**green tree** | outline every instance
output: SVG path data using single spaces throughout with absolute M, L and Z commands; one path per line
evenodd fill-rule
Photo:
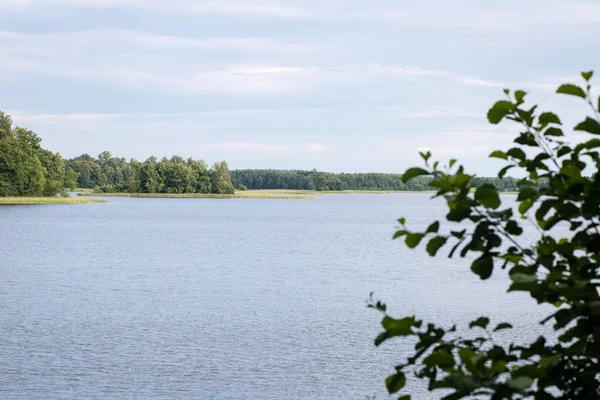
M 444 197 L 448 206 L 447 222 L 462 223 L 455 230 L 445 231 L 439 221 L 433 221 L 425 231 L 410 230 L 404 217 L 399 220 L 401 228 L 393 237 L 403 238 L 408 248 L 416 248 L 421 242 L 430 256 L 435 256 L 442 247 L 452 245 L 449 256 L 472 257 L 471 270 L 482 279 L 488 279 L 497 268 L 507 269 L 511 281 L 508 291 L 525 291 L 539 303 L 554 307 L 555 311 L 542 322 L 551 325 L 557 340 L 542 336 L 532 343 L 513 343 L 501 345 L 494 341 L 494 332 L 512 328 L 507 322 L 491 324 L 490 317 L 476 318 L 468 327 L 476 332 L 464 332 L 458 327 L 443 327 L 420 320 L 414 316 L 397 319 L 388 315 L 386 304 L 372 301 L 369 306 L 385 313 L 382 321 L 383 331 L 375 340 L 376 346 L 395 337 L 410 338 L 416 342 L 415 351 L 385 380 L 389 393 L 396 393 L 403 388 L 410 373 L 428 382 L 429 391 L 446 390 L 446 400 L 469 398 L 510 399 L 600 399 L 600 297 L 598 293 L 600 282 L 600 153 L 600 99 L 592 99 L 590 81 L 593 72 L 583 73 L 584 87 L 566 83 L 558 88 L 558 93 L 574 96 L 591 109 L 589 116 L 575 126 L 574 130 L 592 135 L 574 146 L 566 142 L 561 119 L 553 112 L 537 113 L 537 107 L 526 106 L 524 91 L 506 92 L 507 98 L 496 103 L 488 113 L 489 123 L 497 124 L 504 120 L 514 121 L 522 128 L 514 141 L 516 145 L 506 151 L 494 151 L 489 157 L 505 160 L 508 164 L 497 173 L 500 179 L 511 169 L 521 169 L 526 176 L 517 182 L 519 192 L 517 209 L 504 205 L 495 186 L 489 183 L 474 188 L 473 177 L 453 160 L 440 170 L 438 162 L 430 163 L 430 153 L 422 154 L 426 166 L 407 170 L 402 178 L 406 183 L 417 177 L 430 176 L 436 178 L 429 184 L 438 188 L 435 197 Z M 528 247 L 520 237 L 525 223 L 532 223 L 540 234 L 534 244 Z M 555 229 L 558 223 L 569 228 L 568 237 L 561 237 Z M 410 399 L 408 394 L 399 399 Z
M 211 184 L 213 193 L 220 194 L 235 194 L 235 189 L 231 182 L 230 172 L 227 163 L 224 161 L 214 163 L 211 180 Z

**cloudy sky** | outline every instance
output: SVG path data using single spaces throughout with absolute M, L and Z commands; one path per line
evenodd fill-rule
M 514 130 L 511 126 L 490 127 L 484 115 L 505 87 L 529 90 L 531 98 L 546 108 L 558 107 L 573 115 L 571 100 L 557 99 L 553 92 L 558 83 L 577 80 L 579 71 L 600 67 L 600 1 L 514 0 L 495 2 L 484 0 L 427 1 L 375 0 L 0 0 L 0 109 L 11 114 L 16 124 L 32 129 L 42 136 L 47 147 L 68 157 L 107 150 L 118 156 L 138 158 L 176 154 L 212 161 L 226 159 L 232 168 L 318 169 L 337 172 L 399 172 L 418 162 L 417 149 L 428 148 L 440 159 L 456 157 L 481 174 L 491 174 L 496 166 L 485 159 L 491 150 L 507 145 Z

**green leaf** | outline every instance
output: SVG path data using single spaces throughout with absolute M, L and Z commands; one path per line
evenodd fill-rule
M 555 114 L 551 112 L 543 112 L 539 117 L 539 122 L 542 124 L 551 124 L 549 123 L 561 124 L 559 117 Z
M 580 97 L 585 99 L 586 98 L 586 94 L 584 90 L 580 87 L 576 85 L 572 84 L 563 84 L 558 88 L 557 93 L 562 94 L 570 95 Z
M 454 159 L 451 159 L 449 162 L 449 168 L 452 168 L 456 162 L 458 160 Z
M 506 329 L 512 329 L 513 327 L 511 324 L 507 323 L 499 323 L 494 330 L 494 332 Z
M 433 238 L 428 242 L 426 249 L 429 255 L 431 256 L 435 256 L 437 252 L 441 247 L 445 245 L 447 241 L 447 237 L 438 236 Z
M 424 236 L 424 234 L 420 233 L 411 233 L 406 236 L 405 244 L 410 248 L 416 248 Z
M 581 143 L 575 147 L 574 152 L 578 153 L 582 150 L 589 150 L 591 149 L 600 147 L 600 139 L 596 138 L 594 138 L 586 142 L 582 143 Z
M 475 200 L 479 201 L 484 207 L 488 208 L 497 209 L 501 205 L 501 201 L 499 195 L 495 186 L 491 184 L 485 184 L 479 187 L 478 187 L 475 193 Z
M 406 383 L 406 375 L 401 372 L 397 372 L 399 373 L 389 376 L 386 380 L 386 386 L 390 394 L 396 393 L 404 387 Z
M 449 368 L 454 366 L 455 362 L 454 358 L 452 354 L 446 350 L 436 350 L 423 360 L 424 363 L 429 366 L 438 366 L 441 368 Z
M 599 134 L 600 136 L 600 123 L 596 120 L 589 117 L 587 117 L 584 121 L 578 124 L 574 129 L 575 130 L 588 132 L 594 134 Z
M 440 225 L 439 221 L 436 221 L 433 223 L 427 228 L 426 233 L 437 233 L 439 230 Z
M 518 236 L 522 234 L 523 233 L 523 229 L 519 226 L 517 222 L 513 220 L 509 220 L 511 221 L 508 221 L 505 227 L 507 233 L 511 235 Z
M 405 230 L 399 230 L 395 232 L 393 236 L 393 239 L 396 239 L 400 237 L 404 236 L 409 233 Z
M 584 80 L 589 81 L 592 77 L 593 75 L 593 71 L 590 71 L 586 72 L 582 72 L 581 74 Z
M 517 104 L 522 104 L 524 101 L 524 97 L 525 97 L 527 93 L 526 92 L 521 90 L 517 90 L 514 94 Z
M 515 378 L 511 379 L 507 382 L 508 386 L 516 390 L 521 392 L 528 388 L 532 385 L 534 381 L 531 377 L 525 376 L 520 376 Z
M 522 149 L 515 147 L 516 148 L 511 148 L 507 153 L 507 155 L 516 159 L 520 160 L 524 160 L 526 159 L 526 155 L 524 151 Z
M 411 395 L 404 395 L 402 396 L 401 396 L 397 399 L 400 400 L 411 400 Z
M 486 329 L 490 321 L 489 318 L 485 317 L 479 317 L 479 318 L 473 321 L 469 324 L 469 328 L 480 327 L 484 329 Z
M 516 166 L 514 165 L 509 165 L 503 168 L 499 171 L 498 176 L 501 179 L 503 179 L 508 171 Z
M 537 277 L 533 274 L 517 273 L 512 273 L 514 274 L 510 274 L 510 277 L 513 282 L 521 284 L 532 283 L 537 281 Z
M 498 360 L 494 362 L 491 367 L 492 371 L 499 373 L 502 373 L 506 371 L 506 368 L 507 362 L 503 360 Z
M 483 280 L 487 279 L 491 276 L 493 269 L 493 261 L 492 257 L 488 255 L 485 255 L 475 260 L 472 264 L 471 270 L 476 274 Z
M 559 128 L 553 127 L 549 127 L 543 132 L 544 136 L 560 137 L 564 136 L 564 135 L 563 131 Z
M 378 346 L 382 343 L 388 339 L 399 336 L 408 336 L 413 334 L 412 327 L 420 324 L 413 317 L 409 317 L 398 320 L 387 316 L 383 318 L 381 324 L 385 331 L 380 334 L 375 340 L 375 345 Z
M 416 177 L 430 174 L 430 172 L 422 168 L 415 167 L 417 168 L 411 168 L 406 171 L 402 176 L 402 179 L 403 183 L 407 183 L 410 180 Z
M 406 219 L 404 218 L 399 218 L 398 221 L 401 225 L 405 225 L 406 221 Z
M 506 160 L 508 159 L 508 157 L 506 153 L 501 151 L 493 151 L 489 156 L 489 158 L 498 158 Z
M 497 124 L 502 121 L 504 117 L 510 114 L 514 111 L 515 107 L 513 103 L 505 100 L 497 101 L 488 112 L 487 117 L 489 122 L 493 124 Z

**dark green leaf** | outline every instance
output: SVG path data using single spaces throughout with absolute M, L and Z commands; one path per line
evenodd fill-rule
M 416 177 L 430 174 L 430 172 L 424 169 L 420 168 L 410 168 L 402 175 L 402 179 L 403 183 L 407 183 L 410 180 Z
M 393 239 L 396 239 L 400 237 L 404 236 L 409 233 L 405 230 L 399 230 L 395 232 L 393 236 Z
M 562 146 L 557 152 L 557 156 L 560 157 L 561 157 L 572 152 L 572 149 L 568 146 Z
M 584 80 L 589 81 L 592 77 L 593 75 L 593 71 L 590 71 L 586 72 L 582 72 L 581 74 Z
M 451 367 L 455 365 L 455 361 L 453 355 L 446 350 L 437 350 L 428 356 L 423 362 L 427 365 L 434 366 L 438 366 L 441 368 L 447 368 Z
M 584 90 L 578 86 L 577 86 L 573 84 L 563 84 L 558 88 L 557 93 L 570 95 L 580 97 L 585 99 L 586 98 L 586 94 Z
M 551 124 L 549 123 L 561 124 L 559 117 L 555 114 L 551 112 L 543 112 L 539 117 L 539 122 L 542 124 Z
M 588 132 L 594 134 L 599 134 L 600 136 L 600 123 L 596 120 L 589 117 L 587 117 L 586 120 L 578 124 L 574 129 L 575 130 Z
M 483 280 L 487 279 L 491 276 L 493 269 L 493 260 L 491 256 L 485 255 L 476 260 L 472 263 L 471 270 L 476 274 Z
M 523 233 L 523 229 L 519 226 L 517 222 L 513 220 L 509 220 L 511 221 L 508 221 L 505 227 L 507 233 L 511 235 L 519 236 Z
M 526 201 L 521 202 L 518 208 L 518 209 L 521 214 L 525 214 L 533 205 L 534 204 L 533 201 L 529 200 L 524 200 Z
M 494 330 L 494 331 L 498 331 L 506 329 L 511 329 L 514 327 L 510 324 L 508 323 L 502 323 L 498 324 Z
M 517 90 L 514 94 L 517 104 L 521 104 L 524 102 L 524 98 L 527 93 L 521 90 Z
M 473 321 L 469 324 L 469 328 L 480 327 L 484 329 L 486 329 L 490 321 L 489 318 L 485 317 L 479 317 L 479 318 Z
M 437 233 L 439 230 L 440 225 L 439 221 L 435 221 L 427 228 L 426 233 Z
M 390 394 L 396 393 L 404 387 L 406 383 L 406 376 L 401 372 L 397 372 L 399 373 L 389 376 L 386 380 L 386 386 Z
M 475 200 L 479 201 L 484 207 L 489 208 L 495 209 L 499 207 L 501 203 L 499 195 L 495 186 L 491 184 L 486 184 L 481 186 L 476 190 L 475 195 Z
M 498 176 L 501 179 L 503 179 L 507 172 L 511 169 L 515 167 L 515 165 L 509 165 L 503 168 L 499 171 Z
M 508 157 L 506 153 L 501 151 L 494 151 L 488 156 L 491 158 L 498 158 L 502 159 L 507 160 Z
M 406 236 L 406 241 L 405 239 L 406 245 L 410 248 L 416 248 L 424 236 L 424 234 L 420 233 L 411 233 Z
M 509 101 L 503 100 L 495 103 L 493 107 L 488 111 L 487 117 L 490 123 L 494 124 L 498 124 L 503 118 L 513 112 L 515 108 L 513 103 Z
M 411 395 L 404 395 L 402 396 L 401 396 L 397 399 L 400 400 L 411 400 Z
M 564 136 L 563 131 L 559 128 L 553 127 L 549 127 L 543 132 L 544 136 L 560 137 Z
M 416 321 L 414 317 L 409 317 L 398 320 L 387 316 L 382 319 L 381 325 L 386 330 L 378 336 L 375 340 L 375 345 L 378 346 L 382 343 L 388 339 L 399 336 L 408 336 L 413 334 L 412 327 L 421 324 Z
M 449 162 L 449 167 L 452 168 L 456 162 L 458 160 L 454 159 L 451 159 Z
M 429 255 L 431 256 L 435 256 L 437 252 L 441 247 L 445 245 L 447 241 L 447 237 L 438 236 L 433 238 L 428 242 L 426 249 Z
M 524 151 L 522 149 L 518 148 L 514 147 L 516 148 L 511 148 L 507 153 L 508 156 L 515 158 L 519 160 L 523 160 L 526 159 L 526 155 Z

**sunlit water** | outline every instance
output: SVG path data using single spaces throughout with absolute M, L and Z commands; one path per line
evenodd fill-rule
M 109 204 L 25 206 L 0 206 L 0 399 L 80 399 L 103 398 L 146 399 L 343 399 L 387 398 L 383 380 L 411 349 L 408 343 L 393 341 L 376 348 L 372 341 L 380 331 L 380 314 L 365 307 L 370 291 L 389 304 L 389 311 L 396 316 L 414 315 L 446 324 L 465 324 L 481 314 L 491 314 L 496 322 L 510 321 L 517 327 L 510 337 L 527 342 L 541 332 L 537 321 L 546 315 L 525 295 L 506 294 L 506 271 L 497 270 L 493 279 L 482 283 L 469 270 L 467 261 L 430 258 L 423 249 L 409 250 L 391 239 L 398 217 L 405 216 L 410 226 L 421 227 L 444 215 L 444 203 L 430 201 L 426 194 L 320 196 L 314 200 L 217 199 L 144 199 L 112 198 Z M 408 383 L 417 400 L 433 398 L 420 383 Z

